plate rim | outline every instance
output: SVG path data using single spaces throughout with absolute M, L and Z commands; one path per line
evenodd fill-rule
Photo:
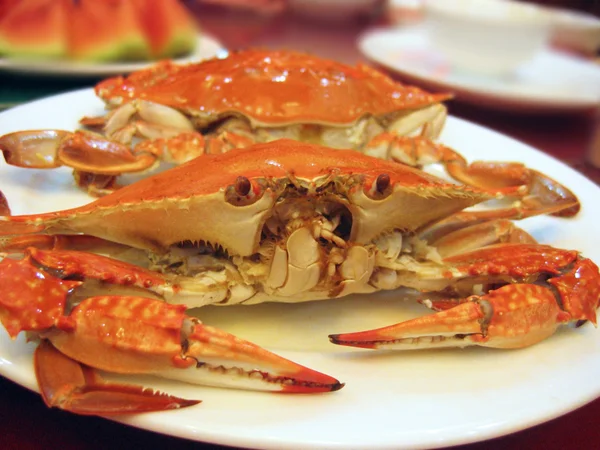
M 550 114 L 585 111 L 600 107 L 600 96 L 596 99 L 574 99 L 559 98 L 553 99 L 534 97 L 523 97 L 516 93 L 495 93 L 476 86 L 472 87 L 467 87 L 453 81 L 442 80 L 405 68 L 400 68 L 380 57 L 366 48 L 370 40 L 388 38 L 395 35 L 404 35 L 422 33 L 427 32 L 423 27 L 415 26 L 408 29 L 384 27 L 377 27 L 364 32 L 357 38 L 357 46 L 361 54 L 370 61 L 386 70 L 402 77 L 412 83 L 421 85 L 425 87 L 439 91 L 452 91 L 458 100 L 496 110 L 541 114 L 545 113 Z M 592 63 L 549 47 L 544 51 L 558 56 L 595 67 Z
M 125 62 L 83 63 L 65 60 L 38 60 L 23 60 L 0 57 L 0 72 L 44 76 L 54 76 L 78 78 L 113 76 L 128 73 L 150 67 L 161 59 L 145 61 Z M 196 36 L 197 44 L 196 48 L 191 54 L 171 59 L 177 63 L 185 63 L 194 62 L 217 56 L 226 49 L 220 40 L 210 34 L 202 32 Z

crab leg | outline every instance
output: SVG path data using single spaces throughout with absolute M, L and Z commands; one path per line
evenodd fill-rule
M 428 244 L 434 247 L 442 258 L 445 258 L 495 244 L 504 243 L 513 243 L 536 244 L 537 242 L 530 234 L 515 225 L 512 221 L 505 219 L 499 219 L 495 220 L 488 220 L 480 223 L 476 223 L 443 235 L 434 240 L 427 240 Z
M 123 252 L 122 246 L 108 242 L 104 248 L 115 251 L 117 259 L 92 253 L 73 250 L 44 250 L 34 247 L 19 249 L 16 243 L 12 255 L 24 254 L 29 263 L 42 268 L 58 278 L 73 280 L 93 280 L 124 288 L 120 290 L 136 289 L 145 291 L 144 295 L 161 298 L 172 304 L 186 304 L 189 309 L 217 303 L 235 304 L 246 300 L 254 294 L 253 288 L 214 278 L 209 270 L 202 276 L 191 277 L 181 276 L 168 276 L 139 266 L 133 263 L 141 258 L 142 250 L 129 248 Z M 95 247 L 96 251 L 103 246 L 105 241 L 98 239 L 100 247 Z M 86 240 L 82 238 L 82 245 L 87 245 Z
M 445 260 L 463 275 L 454 289 L 472 288 L 479 284 L 485 293 L 481 295 L 471 295 L 461 299 L 424 300 L 423 303 L 441 312 L 386 327 L 362 332 L 331 335 L 330 340 L 336 344 L 366 348 L 391 349 L 413 349 L 469 346 L 474 345 L 501 348 L 516 348 L 532 345 L 552 335 L 560 324 L 574 321 L 579 322 L 588 320 L 596 324 L 596 311 L 600 294 L 600 278 L 598 267 L 588 259 L 579 259 L 576 252 L 559 250 L 539 245 L 503 244 L 484 248 L 467 254 L 454 256 Z M 493 289 L 495 284 L 504 284 L 499 289 Z M 511 280 L 518 281 L 514 284 L 505 284 Z M 483 280 L 488 280 L 489 285 L 485 285 Z
M 447 109 L 443 104 L 440 103 L 416 110 L 402 116 L 391 124 L 387 129 L 396 135 L 403 136 L 413 136 L 418 134 L 429 139 L 435 139 L 439 136 L 444 126 L 447 116 Z
M 436 245 L 442 240 L 456 233 L 462 233 L 462 230 L 495 221 L 501 221 L 509 219 L 518 220 L 541 214 L 548 214 L 554 212 L 560 211 L 560 205 L 555 205 L 551 208 L 545 208 L 537 210 L 529 210 L 515 207 L 502 209 L 479 211 L 463 211 L 452 215 L 420 230 L 419 237 L 425 240 L 431 245 Z
M 537 215 L 546 214 L 560 215 L 565 210 L 572 208 L 573 204 L 567 200 L 547 204 L 531 205 L 519 203 L 507 208 L 479 211 L 462 211 L 425 227 L 419 231 L 418 237 L 437 249 L 439 256 L 446 257 L 467 252 L 498 243 L 520 243 L 533 244 L 537 241 L 526 232 L 514 224 L 511 220 L 520 220 Z
M 85 131 L 70 132 L 61 130 L 31 130 L 11 133 L 0 137 L 0 148 L 7 163 L 19 167 L 45 169 L 55 168 L 64 165 L 74 169 L 74 176 L 78 186 L 87 189 L 89 193 L 95 196 L 106 195 L 120 187 L 116 182 L 116 177 L 123 173 L 149 171 L 153 169 L 162 161 L 177 164 L 181 164 L 204 154 L 222 153 L 232 149 L 246 147 L 255 142 L 249 137 L 226 131 L 207 137 L 193 131 L 178 130 L 165 136 L 145 140 L 132 147 L 127 143 L 107 139 L 97 134 Z
M 141 297 L 123 296 L 101 296 L 85 299 L 57 326 L 66 332 L 44 336 L 63 353 L 75 360 L 107 372 L 153 374 L 197 384 L 248 389 L 278 391 L 289 393 L 326 392 L 339 389 L 343 386 L 335 379 L 276 355 L 256 345 L 218 329 L 203 324 L 196 319 L 185 315 L 186 305 L 170 305 L 160 301 Z M 104 340 L 97 339 L 101 327 Z
M 223 331 L 203 324 L 199 320 L 185 315 L 186 305 L 169 305 L 159 300 L 135 296 L 99 296 L 86 298 L 66 315 L 69 305 L 68 296 L 84 282 L 57 278 L 39 266 L 32 257 L 20 260 L 6 259 L 0 261 L 0 320 L 12 338 L 22 331 L 29 331 L 50 342 L 62 354 L 78 363 L 109 372 L 129 374 L 152 374 L 198 384 L 293 393 L 326 392 L 340 389 L 344 385 L 334 378 L 300 365 Z M 170 408 L 191 405 L 195 402 L 153 396 L 135 387 L 103 384 L 53 354 L 51 350 L 43 346 L 36 358 L 36 370 L 41 389 L 47 401 L 52 405 L 86 413 L 109 414 Z M 117 282 L 148 286 L 154 281 L 134 273 L 123 273 Z M 133 396 L 140 404 L 134 407 L 123 406 Z M 68 262 L 64 262 L 63 273 L 75 274 Z M 97 277 L 107 277 L 102 268 L 96 267 Z M 92 273 L 96 264 L 93 260 L 85 272 Z
M 107 383 L 101 380 L 98 374 L 90 368 L 82 365 L 60 352 L 48 340 L 42 340 L 35 351 L 34 360 L 35 372 L 43 399 L 48 407 L 56 407 L 82 415 L 113 415 L 159 411 L 186 407 L 201 403 L 197 400 L 188 400 L 169 395 L 152 389 L 145 389 L 140 386 L 111 383 Z
M 580 206 L 577 198 L 571 191 L 561 184 L 547 176 L 520 163 L 478 161 L 468 164 L 464 157 L 452 149 L 429 139 L 425 135 L 413 137 L 409 136 L 402 136 L 392 133 L 383 133 L 370 140 L 365 149 L 365 153 L 378 157 L 393 160 L 414 167 L 422 167 L 429 164 L 441 163 L 453 178 L 465 184 L 493 192 L 502 197 L 518 197 L 527 207 L 535 209 L 555 204 L 570 204 L 570 208 L 563 208 L 558 212 L 552 212 L 553 216 L 572 217 L 578 213 Z
M 131 247 L 113 242 L 100 238 L 88 235 L 51 235 L 34 234 L 12 237 L 0 238 L 0 254 L 4 253 L 13 254 L 23 254 L 27 248 L 34 247 L 41 250 L 65 250 L 94 251 L 99 253 L 112 255 L 122 252 L 132 250 Z
M 129 146 L 108 140 L 93 133 L 82 131 L 70 132 L 62 130 L 30 130 L 11 133 L 0 137 L 0 148 L 8 164 L 20 167 L 46 169 L 54 168 L 64 165 L 72 167 L 80 171 L 92 172 L 107 175 L 114 175 L 126 172 L 146 170 L 152 167 L 156 159 L 153 155 L 140 152 L 136 154 L 132 152 Z

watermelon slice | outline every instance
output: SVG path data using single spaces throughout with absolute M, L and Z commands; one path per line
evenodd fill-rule
M 177 0 L 131 0 L 134 4 L 143 29 L 150 43 L 153 58 L 170 58 L 190 53 L 195 49 L 199 30 L 194 19 L 183 4 Z
M 99 62 L 119 60 L 138 60 L 149 59 L 151 54 L 150 48 L 137 16 L 137 11 L 131 0 L 77 0 L 70 3 L 69 36 L 69 56 L 74 59 L 93 62 Z M 154 0 L 158 3 L 163 2 Z
M 45 59 L 63 57 L 67 54 L 67 19 L 65 5 L 66 0 L 22 0 L 18 2 L 11 2 L 2 0 L 2 9 L 3 15 L 0 21 L 0 55 L 9 57 Z
M 15 6 L 19 3 L 19 0 L 0 0 L 0 22 L 4 16 Z
M 95 63 L 111 61 L 146 60 L 153 58 L 168 58 L 190 53 L 196 47 L 198 31 L 195 21 L 184 5 L 179 0 L 0 0 L 0 56 L 23 58 L 50 59 L 70 59 Z

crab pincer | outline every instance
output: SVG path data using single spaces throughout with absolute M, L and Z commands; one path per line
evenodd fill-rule
M 600 277 L 598 267 L 588 259 L 582 258 L 574 251 L 567 251 L 541 245 L 502 244 L 447 258 L 445 262 L 455 269 L 454 278 L 463 290 L 476 285 L 482 293 L 461 297 L 461 290 L 455 290 L 454 296 L 431 299 L 424 293 L 422 303 L 439 312 L 381 328 L 367 331 L 329 335 L 331 342 L 340 345 L 377 349 L 400 349 L 404 350 L 429 348 L 460 347 L 475 345 L 499 348 L 520 348 L 535 344 L 551 336 L 561 324 L 572 322 L 580 324 L 589 320 L 596 325 L 596 311 L 600 297 Z
M 122 374 L 150 374 L 206 385 L 296 393 L 326 392 L 340 389 L 343 385 L 335 379 L 276 355 L 256 345 L 218 329 L 202 324 L 198 319 L 185 315 L 186 305 L 170 305 L 154 298 L 122 295 L 87 297 L 73 308 L 68 297 L 84 283 L 79 281 L 73 268 L 76 254 L 72 254 L 71 264 L 48 267 L 52 260 L 44 257 L 43 252 L 32 248 L 21 261 L 8 258 L 0 261 L 0 320 L 11 337 L 15 337 L 22 331 L 28 331 L 33 338 L 41 341 L 35 352 L 35 369 L 40 390 L 47 404 L 81 414 L 111 415 L 163 410 L 191 406 L 200 401 L 183 399 L 137 386 L 104 382 L 92 368 Z M 139 287 L 147 287 L 156 282 L 160 283 L 160 277 L 148 278 L 149 273 L 117 272 L 124 267 L 115 264 L 97 268 L 96 273 L 87 272 L 88 276 Z

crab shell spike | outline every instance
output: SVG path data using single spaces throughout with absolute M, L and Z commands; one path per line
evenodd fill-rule
M 255 125 L 280 126 L 301 122 L 320 124 L 350 124 L 367 115 L 380 116 L 400 110 L 413 110 L 439 103 L 450 98 L 450 94 L 430 94 L 416 87 L 402 85 L 376 70 L 361 64 L 354 67 L 302 53 L 287 51 L 257 50 L 245 50 L 230 53 L 226 59 L 216 58 L 195 64 L 181 65 L 165 63 L 132 74 L 126 78 L 121 77 L 111 78 L 99 83 L 95 88 L 97 95 L 110 103 L 121 104 L 132 99 L 143 99 L 176 109 L 192 116 L 218 116 L 235 113 L 245 116 Z M 266 105 L 262 95 L 252 95 L 258 91 L 269 95 L 269 105 L 282 105 L 272 108 Z
M 289 393 L 326 392 L 338 390 L 344 386 L 337 379 L 295 363 L 268 351 L 252 343 L 215 328 L 201 324 L 198 320 L 185 315 L 186 305 L 170 305 L 161 301 L 142 297 L 120 296 L 100 296 L 87 298 L 74 308 L 70 315 L 56 324 L 62 333 L 50 332 L 42 336 L 49 340 L 59 351 L 72 359 L 95 368 L 109 372 L 129 374 L 153 374 L 197 384 L 249 389 L 276 391 Z M 102 330 L 102 339 L 98 339 L 100 326 Z
M 82 207 L 53 213 L 23 216 L 0 217 L 0 236 L 43 232 L 53 234 L 79 232 L 140 248 L 162 251 L 172 244 L 184 241 L 217 243 L 239 256 L 247 256 L 256 252 L 262 228 L 281 192 L 280 180 L 289 184 L 295 179 L 310 183 L 336 178 L 343 187 L 339 196 L 347 197 L 353 220 L 351 239 L 358 244 L 367 243 L 388 229 L 414 230 L 467 207 L 490 199 L 489 193 L 470 187 L 454 185 L 415 169 L 348 150 L 334 150 L 326 147 L 289 140 L 280 140 L 218 155 L 206 155 L 122 189 Z M 251 200 L 237 206 L 223 199 L 228 186 L 240 185 L 238 179 L 242 174 L 253 184 L 266 180 L 271 183 L 268 189 L 257 189 Z M 368 192 L 382 173 L 389 175 L 391 193 L 384 199 L 371 198 Z M 156 223 L 170 223 L 169 227 L 157 227 Z M 379 217 L 389 217 L 385 222 Z

